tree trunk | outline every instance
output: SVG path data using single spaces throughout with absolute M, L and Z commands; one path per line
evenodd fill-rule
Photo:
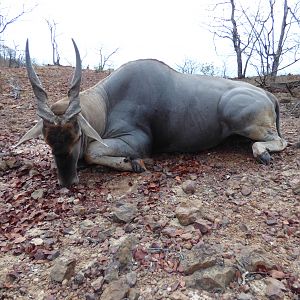
M 271 73 L 271 77 L 276 77 L 277 75 L 279 65 L 280 57 L 281 57 L 284 40 L 285 32 L 287 24 L 286 22 L 287 18 L 288 12 L 287 0 L 284 1 L 284 6 L 282 22 L 280 35 L 277 48 L 272 65 Z
M 234 0 L 230 0 L 231 6 L 231 13 L 232 33 L 232 39 L 234 47 L 235 53 L 236 51 L 237 70 L 237 74 L 239 79 L 244 78 L 243 70 L 242 57 L 241 45 L 240 36 L 239 36 L 236 22 L 235 17 L 235 4 Z

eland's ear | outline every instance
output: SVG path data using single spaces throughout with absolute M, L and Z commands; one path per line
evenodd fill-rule
M 77 116 L 77 120 L 80 126 L 83 133 L 87 136 L 99 142 L 106 147 L 108 147 L 103 141 L 103 140 L 100 136 L 95 130 L 83 116 L 80 112 Z
M 24 134 L 24 135 L 19 141 L 16 145 L 13 146 L 14 149 L 26 141 L 32 139 L 32 138 L 36 138 L 40 135 L 42 134 L 43 125 L 43 121 L 44 120 L 40 119 L 37 124 Z

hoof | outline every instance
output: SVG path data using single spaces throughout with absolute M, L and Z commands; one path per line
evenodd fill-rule
M 269 165 L 271 161 L 271 157 L 269 153 L 266 151 L 264 152 L 257 157 L 257 160 L 261 163 L 265 165 Z
M 129 158 L 128 160 L 130 161 L 132 166 L 132 170 L 137 173 L 141 173 L 147 170 L 144 163 L 142 159 L 133 159 Z

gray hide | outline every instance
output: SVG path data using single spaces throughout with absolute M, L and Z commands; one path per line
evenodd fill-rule
M 133 170 L 139 173 L 145 169 L 140 159 L 149 156 L 153 153 L 170 152 L 195 152 L 215 146 L 231 135 L 238 134 L 252 139 L 254 143 L 252 147 L 254 157 L 267 165 L 270 161 L 269 151 L 282 151 L 288 143 L 281 138 L 279 130 L 279 109 L 277 99 L 271 94 L 250 84 L 221 78 L 182 74 L 177 72 L 162 62 L 150 59 L 133 61 L 124 65 L 93 87 L 79 94 L 81 113 L 72 118 L 77 121 L 83 134 L 79 133 L 80 153 L 77 158 L 84 158 L 89 163 L 99 164 L 122 170 Z M 53 105 L 50 110 L 56 115 L 62 115 L 70 106 L 68 98 L 64 98 Z M 85 135 L 86 130 L 81 129 L 90 126 L 98 133 L 98 137 L 95 141 L 92 134 Z M 37 135 L 37 130 L 33 130 L 33 135 L 29 133 L 22 142 Z M 73 180 L 66 180 L 70 184 L 77 181 Z
M 87 149 L 86 158 L 92 163 L 106 163 L 102 156 L 112 156 L 137 158 L 146 157 L 155 152 L 194 152 L 212 147 L 220 143 L 227 137 L 234 134 L 245 136 L 257 142 L 253 144 L 253 155 L 262 162 L 268 164 L 270 160 L 269 151 L 282 151 L 286 146 L 286 141 L 280 138 L 279 125 L 279 109 L 277 99 L 271 94 L 250 84 L 221 78 L 182 74 L 175 71 L 163 63 L 155 60 L 139 60 L 125 64 L 92 89 L 104 91 L 107 113 L 107 120 L 105 128 L 100 134 L 109 148 L 105 149 L 97 142 L 92 142 Z

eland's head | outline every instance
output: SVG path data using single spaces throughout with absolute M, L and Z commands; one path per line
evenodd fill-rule
M 81 112 L 80 99 L 80 87 L 82 71 L 79 51 L 73 39 L 72 40 L 76 55 L 76 66 L 74 74 L 68 94 L 69 103 L 64 112 L 54 113 L 47 103 L 47 95 L 38 77 L 33 68 L 29 52 L 28 39 L 26 43 L 26 66 L 29 79 L 33 89 L 34 94 L 37 100 L 37 114 L 40 118 L 36 125 L 25 134 L 16 145 L 17 146 L 30 139 L 35 138 L 42 134 L 46 143 L 50 146 L 57 166 L 59 183 L 63 186 L 69 186 L 74 183 L 78 183 L 77 168 L 78 159 L 83 155 L 83 148 L 87 137 L 89 137 L 103 143 L 101 138 L 84 117 Z

